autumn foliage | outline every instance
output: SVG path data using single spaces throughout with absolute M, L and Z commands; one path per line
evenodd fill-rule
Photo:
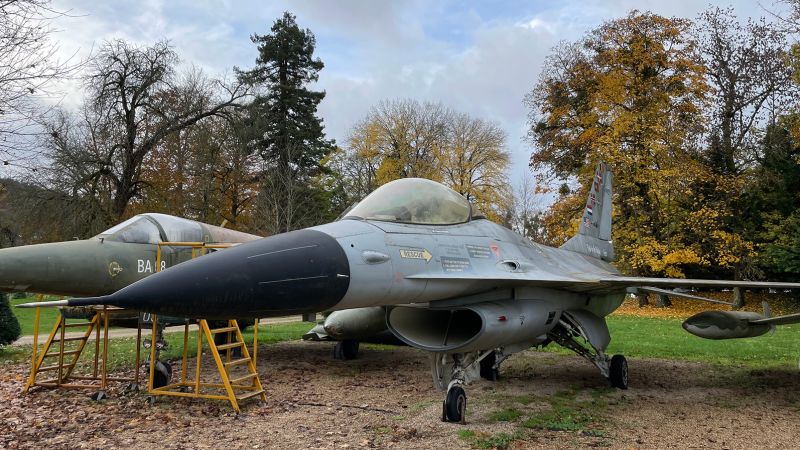
M 626 17 L 606 22 L 577 42 L 563 44 L 553 50 L 535 87 L 525 99 L 530 109 L 530 141 L 535 145 L 530 164 L 542 183 L 564 182 L 556 202 L 542 220 L 548 244 L 559 245 L 575 232 L 593 168 L 602 159 L 614 170 L 614 240 L 620 269 L 633 274 L 675 277 L 698 276 L 734 276 L 738 278 L 758 278 L 766 272 L 782 272 L 781 268 L 770 264 L 762 257 L 770 242 L 765 242 L 762 226 L 771 212 L 755 209 L 753 200 L 763 192 L 753 186 L 765 174 L 762 163 L 769 152 L 761 149 L 765 132 L 753 129 L 757 124 L 774 133 L 788 125 L 787 121 L 763 121 L 758 99 L 767 94 L 784 100 L 788 112 L 796 107 L 796 99 L 779 97 L 794 92 L 785 59 L 762 61 L 768 58 L 784 58 L 787 47 L 781 36 L 752 23 L 745 29 L 735 27 L 730 10 L 710 10 L 699 25 L 682 18 L 668 18 L 647 12 L 633 11 Z M 722 71 L 731 69 L 742 53 L 771 69 L 770 76 L 728 79 Z M 757 48 L 718 54 L 728 45 L 747 47 L 755 39 L 747 37 L 722 43 L 704 38 L 748 34 L 764 38 Z M 783 141 L 780 154 L 783 162 L 796 167 L 797 142 Z M 789 183 L 783 206 L 791 206 L 800 186 Z M 738 88 L 752 92 L 754 100 L 736 98 Z M 791 212 L 777 213 L 781 222 Z

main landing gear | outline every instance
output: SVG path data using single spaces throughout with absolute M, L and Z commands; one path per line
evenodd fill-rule
M 459 354 L 433 353 L 431 361 L 432 376 L 435 385 L 438 389 L 447 391 L 442 407 L 442 421 L 448 422 L 465 423 L 465 414 L 467 402 L 465 387 L 467 383 L 480 377 L 495 382 L 498 378 L 500 363 L 508 357 L 499 349 L 482 352 L 474 352 Z
M 334 359 L 339 360 L 351 360 L 356 358 L 358 354 L 359 350 L 359 340 L 346 339 L 337 342 L 334 348 Z
M 585 329 L 577 321 L 562 321 L 548 333 L 548 338 L 560 345 L 571 350 L 587 359 L 598 368 L 603 376 L 609 380 L 610 386 L 624 390 L 628 388 L 628 366 L 624 355 L 615 355 L 610 358 L 599 348 L 594 345 Z
M 160 353 L 162 349 L 166 348 L 167 344 L 163 337 L 164 326 L 160 321 L 157 325 L 157 330 L 155 346 L 155 365 L 153 373 L 153 388 L 159 388 L 168 385 L 172 375 L 172 368 L 170 363 L 161 361 L 159 358 Z M 150 339 L 145 339 L 142 345 L 149 352 L 153 344 Z M 146 373 L 149 373 L 149 365 L 150 359 L 148 358 L 144 365 Z

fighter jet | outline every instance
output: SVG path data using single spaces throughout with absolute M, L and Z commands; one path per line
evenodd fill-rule
M 17 291 L 70 296 L 93 296 L 110 294 L 157 271 L 191 259 L 192 249 L 188 247 L 173 247 L 163 246 L 159 270 L 156 266 L 157 243 L 162 242 L 193 242 L 237 244 L 254 240 L 261 237 L 191 220 L 159 213 L 147 213 L 135 216 L 89 239 L 33 245 L 0 249 L 0 291 Z M 140 312 L 134 309 L 128 314 L 114 314 L 111 325 L 117 326 L 138 327 Z M 165 386 L 171 375 L 171 365 L 158 361 L 156 366 L 154 386 Z M 165 344 L 160 337 L 165 325 L 184 323 L 186 319 L 179 317 L 171 317 L 160 320 L 156 345 L 159 350 Z M 65 317 L 73 318 L 90 316 L 95 311 L 86 311 L 81 308 L 61 310 Z M 152 345 L 147 339 L 145 345 Z
M 157 243 L 163 242 L 241 243 L 259 239 L 258 236 L 165 214 L 147 213 L 135 216 L 89 239 L 32 245 L 0 249 L 0 291 L 17 291 L 70 296 L 94 296 L 110 294 L 157 271 L 156 264 Z M 186 247 L 162 247 L 161 270 L 191 258 L 191 249 Z
M 238 316 L 270 316 L 384 306 L 386 325 L 396 337 L 411 346 L 431 352 L 431 367 L 435 383 L 447 391 L 443 404 L 443 421 L 464 422 L 467 382 L 480 376 L 494 378 L 501 362 L 510 355 L 536 345 L 559 344 L 587 358 L 614 387 L 625 389 L 628 385 L 628 367 L 624 356 L 604 353 L 611 339 L 605 317 L 619 307 L 630 288 L 735 287 L 799 289 L 798 283 L 645 278 L 623 276 L 610 264 L 615 257 L 611 240 L 612 174 L 602 162 L 596 169 L 578 233 L 558 249 L 540 245 L 486 219 L 467 199 L 437 182 L 414 178 L 397 180 L 379 187 L 336 222 L 264 238 L 169 268 L 107 296 L 54 302 L 63 305 L 92 305 L 105 304 L 162 314 L 219 319 Z

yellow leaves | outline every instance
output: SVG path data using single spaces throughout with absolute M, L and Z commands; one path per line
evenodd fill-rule
M 497 124 L 455 112 L 439 104 L 421 103 L 411 100 L 381 102 L 351 132 L 349 139 L 350 152 L 375 171 L 375 184 L 380 185 L 396 179 L 407 177 L 421 177 L 441 182 L 468 198 L 490 219 L 500 221 L 511 206 L 512 200 L 506 173 L 510 158 L 505 146 L 506 134 Z
M 716 263 L 719 267 L 733 268 L 742 261 L 743 258 L 751 258 L 755 256 L 755 249 L 753 243 L 745 240 L 742 236 L 736 233 L 732 233 L 722 230 L 716 230 L 711 233 L 717 250 Z
M 694 249 L 686 247 L 671 250 L 665 245 L 651 238 L 647 238 L 642 242 L 627 249 L 630 254 L 630 263 L 637 272 L 664 276 L 674 278 L 684 278 L 685 274 L 681 268 L 684 265 L 704 265 L 705 261 L 697 253 Z
M 685 319 L 702 311 L 715 310 L 730 310 L 730 306 L 726 305 L 678 298 L 672 298 L 672 306 L 667 308 L 655 306 L 655 294 L 649 294 L 649 305 L 639 308 L 638 299 L 632 296 L 627 297 L 621 306 L 612 314 L 629 316 Z M 768 301 L 772 310 L 773 315 L 778 315 L 795 313 L 797 309 L 796 302 L 791 295 L 762 292 L 747 292 L 745 294 L 746 303 L 743 310 L 762 313 L 762 301 Z M 693 292 L 692 295 L 729 302 L 733 301 L 733 291 Z

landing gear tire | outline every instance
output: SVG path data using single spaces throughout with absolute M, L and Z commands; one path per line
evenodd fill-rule
M 480 361 L 480 374 L 481 378 L 491 381 L 497 381 L 499 378 L 499 370 L 495 367 L 496 359 L 496 352 L 492 352 L 489 354 Z
M 609 381 L 612 387 L 624 390 L 628 388 L 628 367 L 626 359 L 623 355 L 615 355 L 610 359 L 609 374 Z
M 170 364 L 166 364 L 160 361 L 156 361 L 155 369 L 153 375 L 153 388 L 158 388 L 163 387 L 168 385 L 171 378 L 172 372 L 172 368 Z
M 343 340 L 336 343 L 334 350 L 334 359 L 341 360 L 351 360 L 356 358 L 358 354 L 359 350 L 359 340 Z
M 466 404 L 467 403 L 465 391 L 460 385 L 454 385 L 448 390 L 447 395 L 443 403 L 443 421 L 448 422 L 464 423 Z

